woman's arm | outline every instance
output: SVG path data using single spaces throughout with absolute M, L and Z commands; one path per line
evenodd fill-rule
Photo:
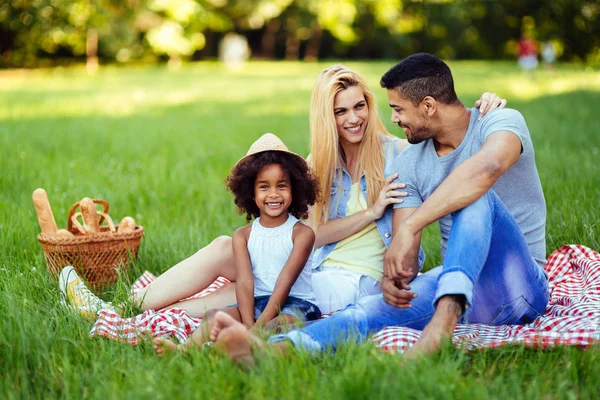
M 281 309 L 286 300 L 293 285 L 305 266 L 308 259 L 311 253 L 315 239 L 315 234 L 311 228 L 301 223 L 297 223 L 293 230 L 293 249 L 278 277 L 272 294 L 263 312 L 256 322 L 253 328 L 262 328 L 268 322 L 276 317 Z
M 315 229 L 316 233 L 315 247 L 321 247 L 327 244 L 339 241 L 348 237 L 359 231 L 372 222 L 380 218 L 383 214 L 389 205 L 402 203 L 403 200 L 397 197 L 406 196 L 407 192 L 403 192 L 396 190 L 406 187 L 401 183 L 391 183 L 397 178 L 397 174 L 393 174 L 387 179 L 383 188 L 380 192 L 377 201 L 370 207 L 366 210 L 355 213 L 349 216 L 330 220 L 323 224 L 319 224 Z M 314 221 L 311 214 L 313 209 L 309 209 L 309 221 Z
M 247 248 L 247 243 L 251 226 L 246 226 L 236 230 L 232 237 L 232 242 L 234 257 L 236 268 L 236 296 L 238 304 L 238 309 L 241 316 L 241 322 L 249 328 L 254 324 L 254 283 L 251 263 Z

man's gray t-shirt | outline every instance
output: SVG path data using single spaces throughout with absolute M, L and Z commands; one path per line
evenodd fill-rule
M 472 108 L 468 130 L 461 144 L 451 153 L 442 157 L 437 155 L 432 139 L 407 147 L 394 161 L 392 170 L 399 173 L 398 181 L 406 183 L 408 195 L 401 204 L 396 204 L 393 208 L 415 208 L 420 206 L 435 190 L 454 168 L 479 151 L 486 138 L 494 132 L 507 131 L 515 133 L 520 139 L 522 146 L 522 152 L 517 162 L 499 178 L 492 188 L 513 216 L 524 235 L 533 258 L 540 266 L 544 266 L 546 253 L 545 236 L 546 210 L 544 197 L 535 162 L 533 145 L 526 123 L 520 112 L 512 109 L 497 109 L 478 121 L 479 109 Z M 452 223 L 452 215 L 447 215 L 439 220 L 442 239 L 441 246 L 442 258 L 445 253 Z

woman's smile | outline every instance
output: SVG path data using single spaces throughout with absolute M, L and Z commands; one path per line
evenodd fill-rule
M 334 113 L 339 137 L 342 142 L 347 142 L 356 144 L 361 142 L 365 131 L 364 127 L 369 115 L 369 110 L 364 95 L 361 88 L 357 86 L 351 86 L 336 94 L 334 102 Z

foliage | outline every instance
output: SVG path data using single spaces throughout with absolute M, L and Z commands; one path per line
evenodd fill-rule
M 268 58 L 305 58 L 333 57 L 400 58 L 417 51 L 429 51 L 448 58 L 514 58 L 516 41 L 522 33 L 529 33 L 540 41 L 554 41 L 564 59 L 600 63 L 600 36 L 598 32 L 600 5 L 592 0 L 555 0 L 542 7 L 539 0 L 464 1 L 456 0 L 432 0 L 418 1 L 396 0 L 63 0 L 6 0 L 0 7 L 0 66 L 33 66 L 61 60 L 83 58 L 87 49 L 96 48 L 101 60 L 124 62 L 148 58 L 192 58 L 215 57 L 218 46 L 208 42 L 217 41 L 227 32 L 234 31 L 246 34 L 255 53 Z

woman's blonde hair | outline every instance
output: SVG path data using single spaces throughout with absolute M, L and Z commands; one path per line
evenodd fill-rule
M 336 94 L 353 86 L 358 86 L 363 92 L 369 111 L 367 123 L 364 129 L 365 133 L 359 149 L 359 171 L 365 174 L 367 189 L 367 200 L 369 205 L 375 203 L 378 195 L 385 181 L 384 172 L 384 165 L 385 161 L 381 141 L 382 137 L 392 137 L 383 124 L 378 114 L 374 97 L 362 77 L 355 72 L 341 65 L 335 65 L 322 71 L 316 81 L 312 91 L 310 111 L 311 161 L 312 170 L 319 181 L 321 201 L 315 204 L 313 213 L 314 217 L 313 226 L 317 227 L 319 223 L 327 222 L 330 206 L 331 187 L 335 176 L 341 179 L 341 169 L 345 157 L 344 152 L 340 144 L 334 112 L 334 105 Z

